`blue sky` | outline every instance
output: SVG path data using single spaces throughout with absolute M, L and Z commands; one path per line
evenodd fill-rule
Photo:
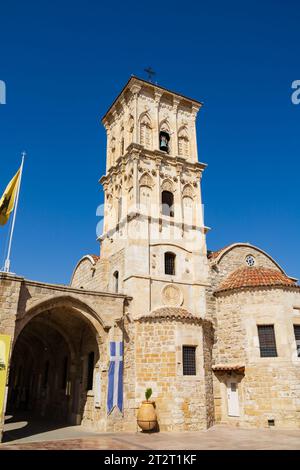
M 205 102 L 199 114 L 197 128 L 200 160 L 209 164 L 203 176 L 203 199 L 205 203 L 205 221 L 212 229 L 207 238 L 208 248 L 213 250 L 235 241 L 250 242 L 269 252 L 292 276 L 300 277 L 299 156 L 300 107 L 291 103 L 291 82 L 299 78 L 300 9 L 298 1 L 198 1 L 132 2 L 70 1 L 18 1 L 1 2 L 0 55 L 0 79 L 7 83 L 7 105 L 0 105 L 0 193 L 19 166 L 21 150 L 25 149 L 28 155 L 26 162 L 12 255 L 12 271 L 29 278 L 68 284 L 74 265 L 84 253 L 99 253 L 96 238 L 96 208 L 104 198 L 98 180 L 105 170 L 105 132 L 99 120 L 132 73 L 146 79 L 143 69 L 149 65 L 156 70 L 158 84 Z M 8 227 L 0 228 L 0 260 L 3 261 Z

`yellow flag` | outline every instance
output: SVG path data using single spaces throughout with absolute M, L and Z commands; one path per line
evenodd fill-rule
M 14 208 L 15 200 L 18 187 L 19 183 L 20 173 L 21 168 L 18 171 L 9 183 L 5 190 L 1 199 L 0 200 L 0 225 L 5 225 L 9 219 L 9 217 Z

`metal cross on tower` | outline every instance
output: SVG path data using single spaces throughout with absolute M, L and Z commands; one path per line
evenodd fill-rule
M 157 74 L 156 73 L 156 72 L 151 69 L 153 68 L 149 67 L 147 68 L 144 69 L 144 70 L 148 75 L 148 79 L 151 83 L 152 80 L 152 77 Z

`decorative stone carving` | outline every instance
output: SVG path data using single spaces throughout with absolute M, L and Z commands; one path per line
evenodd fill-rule
M 164 182 L 163 180 L 162 187 L 162 191 L 166 191 L 173 192 L 174 188 L 173 190 L 173 185 L 171 181 L 169 180 L 165 180 Z
M 162 300 L 164 305 L 177 306 L 177 307 L 182 305 L 183 301 L 183 294 L 180 288 L 172 284 L 169 284 L 163 288 L 162 293 Z
M 193 199 L 194 197 L 194 192 L 191 186 L 190 185 L 186 185 L 183 190 L 183 197 L 189 197 Z
M 151 188 L 153 185 L 153 181 L 151 177 L 148 173 L 145 173 L 140 179 L 140 183 L 139 181 L 140 186 L 146 186 Z

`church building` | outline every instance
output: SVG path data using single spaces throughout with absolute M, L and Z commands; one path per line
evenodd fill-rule
M 87 254 L 77 263 L 68 286 L 29 280 L 14 274 L 0 273 L 0 333 L 12 337 L 7 389 L 6 410 L 9 414 L 26 412 L 30 417 L 56 419 L 71 424 L 81 424 L 97 431 L 137 431 L 137 410 L 145 397 L 145 389 L 152 388 L 160 431 L 204 430 L 218 422 L 244 427 L 300 428 L 300 287 L 267 252 L 248 243 L 234 243 L 214 252 L 207 250 L 201 191 L 201 181 L 206 165 L 198 161 L 195 119 L 203 103 L 132 76 L 101 120 L 107 133 L 106 174 L 99 180 L 104 190 L 104 211 L 103 232 L 99 235 L 100 255 Z M 110 380 L 119 380 L 117 395 L 110 387 Z

